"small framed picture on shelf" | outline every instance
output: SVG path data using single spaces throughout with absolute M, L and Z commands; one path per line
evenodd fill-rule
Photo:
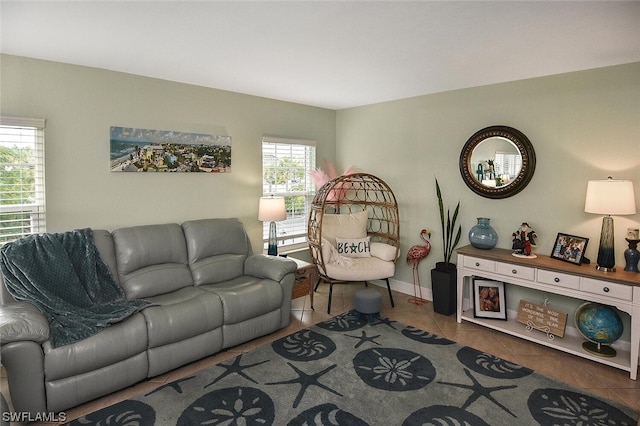
M 576 236 L 562 233 L 558 233 L 554 244 L 552 253 L 550 257 L 578 265 L 582 264 L 584 259 L 584 255 L 589 239 L 584 237 Z
M 505 320 L 507 319 L 506 303 L 505 290 L 505 286 L 503 282 L 474 278 L 473 283 L 474 317 L 478 318 L 487 318 Z

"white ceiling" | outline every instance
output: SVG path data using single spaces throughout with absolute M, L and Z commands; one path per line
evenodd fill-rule
M 95 67 L 334 109 L 338 109 L 482 85 L 640 61 L 640 1 L 288 1 L 12 1 L 0 0 L 0 52 L 10 54 Z

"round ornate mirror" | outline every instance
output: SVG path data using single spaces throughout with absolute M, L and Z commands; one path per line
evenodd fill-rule
M 530 181 L 534 173 L 536 161 L 534 148 L 528 138 L 518 130 L 507 126 L 490 126 L 477 132 L 468 139 L 461 153 L 459 163 L 460 172 L 465 183 L 473 191 L 482 197 L 497 199 L 510 197 L 522 191 Z

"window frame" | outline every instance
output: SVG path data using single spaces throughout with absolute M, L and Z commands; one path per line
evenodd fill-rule
M 307 225 L 310 206 L 315 194 L 315 186 L 309 172 L 316 169 L 316 156 L 317 148 L 315 140 L 299 139 L 271 136 L 263 136 L 261 146 L 263 196 L 275 195 L 285 197 L 285 203 L 287 207 L 287 219 L 277 223 L 277 239 L 279 252 L 289 252 L 305 248 L 307 243 Z M 294 157 L 298 159 L 303 158 L 304 165 L 293 166 L 295 168 L 303 168 L 302 172 L 298 170 L 288 170 L 288 173 L 293 174 L 302 180 L 293 191 L 289 186 L 290 182 L 279 185 L 270 182 L 265 178 L 269 168 L 273 169 L 266 157 L 269 153 L 264 148 L 269 145 L 276 151 L 274 161 Z M 269 222 L 263 222 L 263 246 L 265 251 L 268 239 Z M 295 149 L 299 151 L 288 156 L 278 156 L 278 148 L 283 149 Z M 290 200 L 290 197 L 303 197 L 302 207 L 300 210 L 300 201 L 296 202 Z M 275 167 L 279 170 L 284 168 Z
M 21 172 L 25 170 L 33 170 L 33 177 L 24 179 L 33 181 L 28 183 L 29 187 L 23 192 L 25 182 L 20 179 L 18 183 L 10 183 L 8 179 L 0 179 L 0 235 L 0 246 L 25 236 L 46 232 L 45 176 L 44 137 L 46 123 L 45 119 L 0 116 L 0 146 L 8 146 L 12 144 L 16 149 L 23 150 L 29 156 L 28 161 L 9 163 L 0 163 L 0 177 L 5 177 L 17 169 Z M 13 215 L 23 215 L 23 218 L 10 217 Z M 15 203 L 7 202 L 17 200 L 20 202 Z M 16 190 L 12 187 L 17 186 L 21 189 Z

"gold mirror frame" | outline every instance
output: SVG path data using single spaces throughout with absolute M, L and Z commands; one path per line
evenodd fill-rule
M 468 139 L 463 148 L 460 156 L 459 167 L 462 178 L 467 186 L 474 192 L 479 195 L 487 198 L 498 199 L 507 198 L 517 194 L 525 188 L 532 178 L 535 170 L 536 160 L 534 148 L 529 140 L 523 133 L 516 129 L 506 126 L 499 125 L 487 127 L 477 132 Z M 522 166 L 517 176 L 504 186 L 498 187 L 493 187 L 484 185 L 475 178 L 475 170 L 471 165 L 471 159 L 474 149 L 483 142 L 494 137 L 506 139 L 515 145 L 519 152 L 522 162 Z

